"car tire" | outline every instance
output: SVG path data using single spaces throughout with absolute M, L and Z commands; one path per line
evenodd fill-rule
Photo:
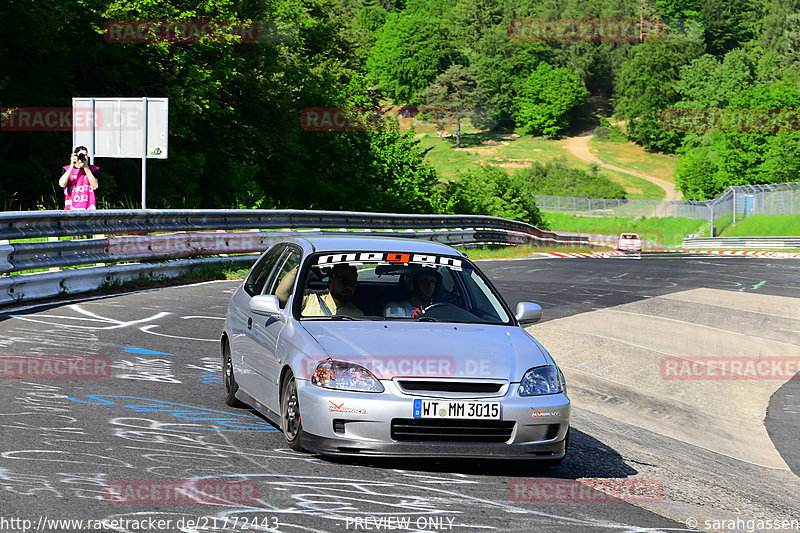
M 281 400 L 281 428 L 286 443 L 292 450 L 299 451 L 303 449 L 300 443 L 303 432 L 296 383 L 293 375 L 290 370 L 285 378 L 282 389 Z
M 235 407 L 243 406 L 242 402 L 238 400 L 235 396 L 238 389 L 238 384 L 236 381 L 231 356 L 229 342 L 225 340 L 222 347 L 222 371 L 225 399 L 225 403 L 230 406 Z

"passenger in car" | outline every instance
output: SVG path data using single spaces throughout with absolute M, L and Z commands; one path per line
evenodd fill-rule
M 432 303 L 438 287 L 441 283 L 442 278 L 439 272 L 430 268 L 425 268 L 414 273 L 412 277 L 412 291 L 408 299 L 404 301 L 399 301 L 389 302 L 384 309 L 383 314 L 386 317 L 395 317 L 399 318 L 408 317 L 412 317 L 415 310 L 421 307 L 426 307 Z

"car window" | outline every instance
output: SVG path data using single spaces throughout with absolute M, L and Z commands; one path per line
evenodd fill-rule
M 278 286 L 283 279 L 299 265 L 301 255 L 299 250 L 290 247 L 282 254 L 276 263 L 276 268 L 272 269 L 272 273 L 269 277 L 263 294 L 272 295 L 276 295 Z M 283 295 L 281 308 L 285 304 L 285 300 L 293 292 L 293 282 L 288 288 L 288 293 Z
M 485 281 L 476 271 L 472 270 L 467 273 L 464 277 L 466 288 L 471 297 L 472 303 L 472 311 L 485 319 L 489 319 L 504 322 L 508 321 L 509 317 L 498 300 L 492 297 L 492 293 Z
M 262 256 L 251 270 L 244 284 L 244 290 L 251 296 L 253 296 L 261 294 L 267 279 L 270 273 L 286 247 L 285 243 L 274 247 L 266 252 Z

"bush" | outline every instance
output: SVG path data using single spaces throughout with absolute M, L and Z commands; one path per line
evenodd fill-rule
M 457 214 L 470 214 L 494 216 L 521 221 L 545 229 L 545 225 L 532 193 L 527 189 L 525 181 L 517 175 L 509 175 L 504 169 L 494 166 L 484 165 L 460 174 L 458 181 L 448 184 L 445 194 L 447 198 L 446 211 Z
M 627 142 L 627 137 L 620 127 L 616 125 L 612 125 L 605 119 L 601 119 L 601 125 L 594 130 L 594 134 L 599 140 L 613 142 Z
M 545 62 L 541 62 L 535 71 L 528 77 L 516 102 L 517 110 L 516 122 L 526 133 L 552 136 L 569 127 L 569 112 L 583 104 L 588 93 L 578 75 L 563 67 L 553 67 Z
M 620 185 L 611 181 L 603 175 L 597 165 L 590 165 L 589 171 L 570 167 L 562 158 L 545 164 L 537 163 L 518 172 L 518 177 L 524 181 L 526 190 L 533 195 L 571 196 L 593 198 L 625 198 L 625 189 Z

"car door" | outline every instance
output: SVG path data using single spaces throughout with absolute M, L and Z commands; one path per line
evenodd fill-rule
M 257 385 L 257 380 L 252 369 L 252 354 L 253 348 L 250 336 L 254 315 L 249 308 L 249 303 L 251 298 L 262 293 L 270 274 L 286 248 L 286 243 L 281 243 L 266 251 L 249 272 L 240 290 L 235 294 L 235 305 L 231 306 L 230 321 L 231 326 L 230 331 L 231 355 L 236 373 L 237 382 L 242 389 L 252 395 L 254 389 Z
M 262 403 L 268 406 L 277 406 L 278 392 L 278 384 L 281 366 L 281 362 L 278 358 L 277 344 L 282 330 L 287 322 L 287 316 L 285 312 L 274 316 L 266 316 L 250 312 L 251 326 L 246 333 L 248 346 L 247 351 L 248 360 L 256 380 L 254 397 Z M 290 245 L 278 258 L 266 281 L 262 294 L 267 295 L 275 295 L 280 282 L 287 276 L 296 274 L 291 272 L 299 266 L 301 251 Z

